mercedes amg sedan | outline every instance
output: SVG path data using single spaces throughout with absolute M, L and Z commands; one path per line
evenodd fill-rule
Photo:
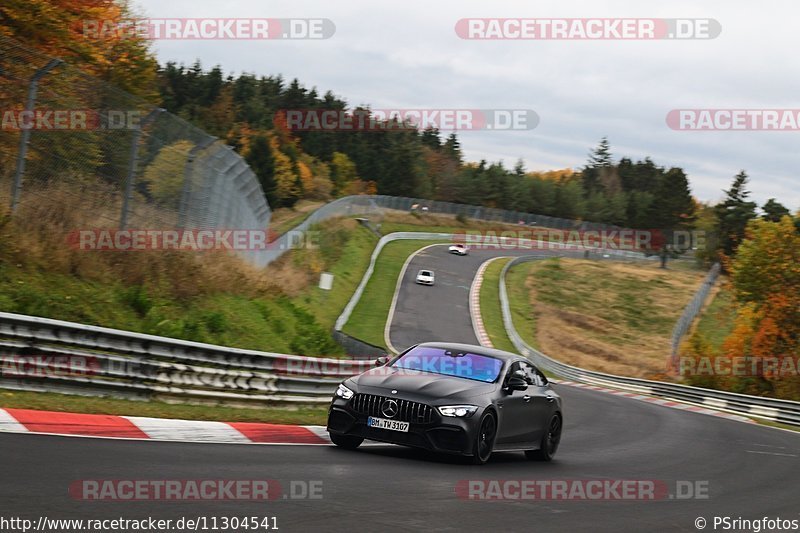
M 437 452 L 470 456 L 477 465 L 488 461 L 493 451 L 523 451 L 529 459 L 552 461 L 559 445 L 563 424 L 562 402 L 545 377 L 528 359 L 508 352 L 471 345 L 446 343 L 423 343 L 412 347 L 392 359 L 380 358 L 377 367 L 347 379 L 338 386 L 329 409 L 327 428 L 333 443 L 343 448 L 356 449 L 365 439 L 423 448 Z

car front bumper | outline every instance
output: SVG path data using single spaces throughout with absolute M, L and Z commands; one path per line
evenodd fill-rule
M 330 406 L 327 427 L 329 433 L 359 437 L 370 440 L 427 449 L 434 452 L 464 455 L 472 455 L 477 429 L 477 422 L 480 418 L 479 413 L 468 418 L 444 417 L 435 412 L 432 421 L 428 423 L 410 423 L 408 432 L 404 432 L 368 427 L 367 422 L 368 415 L 356 411 L 350 408 L 349 401 L 336 397 Z

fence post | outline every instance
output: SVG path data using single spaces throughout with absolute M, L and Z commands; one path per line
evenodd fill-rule
M 122 209 L 120 219 L 119 229 L 124 230 L 127 225 L 130 204 L 132 200 L 133 191 L 138 160 L 138 153 L 142 130 L 146 124 L 156 118 L 157 115 L 165 111 L 163 108 L 156 108 L 149 113 L 144 119 L 139 122 L 138 126 L 134 129 L 131 142 L 129 164 L 126 178 Z
M 27 149 L 29 143 L 31 128 L 23 128 L 21 134 L 16 163 L 16 168 L 13 180 L 11 195 L 11 210 L 13 214 L 18 204 L 22 185 L 22 180 L 25 168 Z M 29 84 L 28 94 L 25 109 L 26 115 L 31 115 L 36 101 L 39 80 L 48 72 L 63 62 L 58 59 L 52 59 L 43 67 L 37 70 L 31 78 Z

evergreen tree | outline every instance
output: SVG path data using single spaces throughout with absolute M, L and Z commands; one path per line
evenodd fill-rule
M 756 203 L 747 200 L 750 194 L 746 187 L 748 180 L 747 173 L 743 169 L 734 179 L 730 189 L 726 191 L 726 199 L 715 207 L 715 213 L 717 220 L 717 228 L 720 234 L 720 241 L 721 251 L 728 255 L 732 255 L 743 238 L 748 221 L 755 218 Z
M 278 205 L 277 193 L 277 184 L 275 178 L 275 162 L 268 139 L 262 135 L 258 135 L 251 139 L 247 152 L 245 154 L 245 159 L 257 177 L 261 185 L 269 205 L 274 208 Z
M 670 168 L 658 181 L 654 193 L 654 200 L 650 207 L 649 221 L 653 227 L 665 230 L 685 229 L 691 226 L 695 219 L 695 203 L 692 197 L 688 179 L 683 170 L 679 168 Z
M 775 198 L 770 198 L 764 205 L 761 210 L 765 213 L 762 215 L 762 219 L 774 222 L 778 222 L 785 216 L 790 216 L 791 214 L 787 208 L 778 202 L 777 202 Z

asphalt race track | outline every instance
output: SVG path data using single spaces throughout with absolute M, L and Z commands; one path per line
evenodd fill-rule
M 468 256 L 457 256 L 447 252 L 448 245 L 436 245 L 420 252 L 409 262 L 397 297 L 397 301 L 390 329 L 390 338 L 393 345 L 399 352 L 419 342 L 432 341 L 446 341 L 479 344 L 472 327 L 469 311 L 469 292 L 472 281 L 481 264 L 491 258 L 501 256 L 544 256 L 567 255 L 580 258 L 584 253 L 540 250 L 471 250 Z M 416 274 L 422 269 L 434 270 L 435 276 L 435 286 L 423 286 L 415 283 Z
M 329 446 L 268 446 L 162 443 L 13 434 L 0 435 L 0 505 L 3 516 L 66 518 L 159 518 L 243 516 L 274 516 L 281 531 L 540 531 L 697 531 L 695 520 L 701 516 L 709 522 L 705 529 L 713 532 L 712 517 L 800 519 L 797 484 L 800 467 L 800 437 L 795 433 L 672 409 L 607 394 L 560 386 L 565 405 L 565 429 L 558 455 L 553 463 L 530 462 L 520 453 L 495 454 L 487 466 L 473 466 L 464 460 L 395 446 L 364 446 L 354 453 Z M 400 293 L 390 338 L 397 347 L 428 340 L 476 342 L 467 308 L 468 289 L 477 266 L 492 252 L 474 252 L 468 257 L 450 256 L 438 247 L 413 259 Z M 67 491 L 73 482 L 87 479 L 276 479 L 286 488 L 293 481 L 322 481 L 322 499 L 279 499 L 268 502 L 98 502 L 74 500 Z M 657 500 L 467 501 L 456 494 L 456 485 L 465 480 L 654 480 L 676 497 L 678 481 L 708 490 L 706 499 L 664 497 Z M 436 270 L 437 281 L 434 287 L 415 286 L 412 279 L 420 267 Z

